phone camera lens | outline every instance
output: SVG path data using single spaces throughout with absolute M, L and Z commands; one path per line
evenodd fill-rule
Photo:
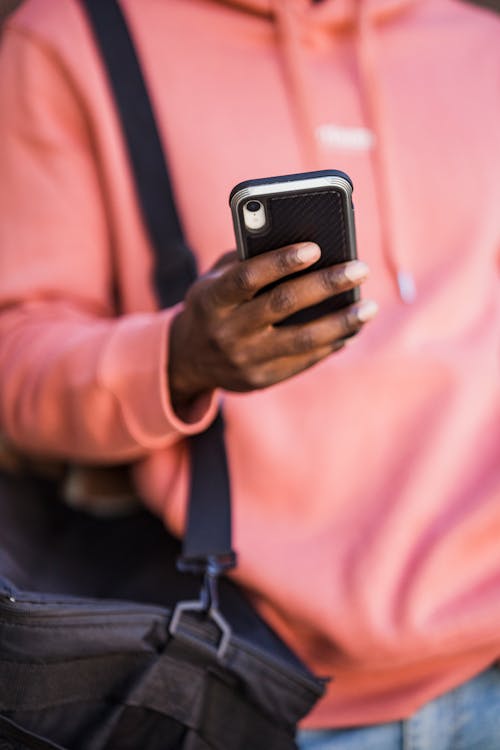
M 263 202 L 258 200 L 250 199 L 244 203 L 242 215 L 246 229 L 247 229 L 251 232 L 256 232 L 262 230 L 266 225 L 267 218 L 266 215 L 266 211 Z
M 262 205 L 259 201 L 251 200 L 246 204 L 246 208 L 249 212 L 254 213 L 258 212 L 261 209 Z

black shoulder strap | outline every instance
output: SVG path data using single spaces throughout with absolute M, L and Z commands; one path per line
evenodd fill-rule
M 155 260 L 154 280 L 157 296 L 162 307 L 170 306 L 181 300 L 196 275 L 195 259 L 185 242 L 175 204 L 166 161 L 146 85 L 130 34 L 123 14 L 116 0 L 80 0 L 86 12 L 106 70 L 123 131 L 142 215 L 150 238 Z M 212 571 L 232 567 L 235 561 L 231 546 L 230 485 L 224 441 L 221 413 L 205 433 L 191 437 L 191 482 L 187 531 L 184 538 L 182 568 L 203 572 L 209 565 Z
M 490 10 L 500 13 L 500 0 L 466 0 L 466 1 L 476 5 L 481 6 Z
M 109 80 L 127 148 L 139 204 L 155 255 L 154 283 L 157 297 L 162 307 L 170 306 L 180 301 L 196 276 L 196 265 L 194 257 L 185 242 L 179 218 L 176 209 L 167 166 L 147 89 L 136 53 L 122 12 L 117 2 L 108 0 L 83 0 Z

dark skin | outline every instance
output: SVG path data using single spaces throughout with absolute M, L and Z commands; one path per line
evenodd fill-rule
M 213 269 L 193 283 L 186 296 L 183 309 L 173 321 L 170 342 L 169 377 L 173 407 L 180 416 L 186 418 L 193 399 L 216 388 L 239 392 L 246 392 L 271 386 L 304 371 L 343 347 L 347 336 L 356 332 L 376 314 L 376 303 L 363 301 L 309 323 L 280 327 L 273 325 L 293 313 L 341 292 L 354 288 L 364 281 L 368 273 L 367 266 L 357 261 L 337 265 L 288 280 L 256 297 L 257 292 L 267 285 L 313 264 L 321 254 L 318 246 L 311 243 L 299 243 L 242 261 L 233 252 L 220 259 Z

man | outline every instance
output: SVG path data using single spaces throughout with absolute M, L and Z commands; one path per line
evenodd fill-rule
M 455 0 L 345 0 L 123 1 L 123 6 L 139 50 L 169 162 L 182 221 L 203 273 L 179 307 L 158 312 L 150 282 L 151 253 L 136 201 L 116 116 L 89 31 L 77 1 L 29 0 L 7 25 L 0 61 L 0 240 L 2 252 L 0 338 L 0 422 L 14 444 L 29 452 L 77 462 L 134 462 L 137 492 L 174 532 L 182 534 L 187 474 L 186 436 L 206 429 L 223 399 L 235 514 L 235 540 L 240 562 L 236 575 L 266 619 L 319 675 L 334 675 L 326 696 L 307 719 L 300 740 L 304 748 L 409 747 L 433 750 L 450 747 L 457 720 L 464 748 L 495 749 L 499 734 L 500 676 L 492 666 L 500 656 L 500 555 L 500 502 L 498 377 L 500 201 L 498 76 L 500 72 L 500 20 L 489 12 Z M 360 262 L 301 277 L 255 298 L 268 283 L 315 262 L 319 248 L 307 243 L 241 263 L 223 253 L 235 245 L 227 201 L 232 186 L 244 179 L 317 169 L 339 168 L 353 177 Z M 273 325 L 294 310 L 365 281 L 366 277 L 361 304 L 295 331 Z M 117 317 L 111 292 L 115 273 L 124 307 Z M 343 347 L 345 335 L 363 329 Z

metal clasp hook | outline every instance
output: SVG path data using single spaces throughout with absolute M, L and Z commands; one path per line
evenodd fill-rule
M 203 572 L 203 581 L 198 600 L 182 601 L 176 604 L 169 626 L 169 634 L 199 645 L 198 641 L 183 632 L 179 628 L 183 614 L 187 612 L 196 612 L 204 614 L 217 625 L 220 632 L 220 638 L 216 650 L 218 659 L 223 659 L 230 641 L 232 633 L 231 627 L 219 610 L 219 601 L 218 580 L 222 572 L 236 566 L 236 555 L 232 552 L 227 555 L 221 556 L 210 556 L 205 560 L 191 560 L 182 558 L 177 562 L 180 570 L 192 572 Z

